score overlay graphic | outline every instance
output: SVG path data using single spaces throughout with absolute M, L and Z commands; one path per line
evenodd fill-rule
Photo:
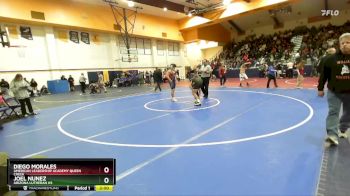
M 8 174 L 7 183 L 10 190 L 25 191 L 51 190 L 80 191 L 112 191 L 115 184 L 116 163 L 115 159 L 8 159 Z

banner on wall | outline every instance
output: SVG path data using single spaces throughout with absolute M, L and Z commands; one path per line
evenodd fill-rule
M 90 43 L 89 33 L 83 32 L 81 32 L 81 41 L 87 44 L 91 44 Z
M 68 38 L 67 31 L 63 30 L 58 30 L 57 35 L 58 33 L 58 39 L 64 42 L 68 42 Z
M 32 31 L 31 33 L 31 28 L 27 26 L 20 26 L 20 30 L 21 36 L 22 37 L 29 40 L 33 40 Z
M 70 39 L 71 41 L 75 43 L 79 43 L 79 36 L 78 32 L 74 31 L 69 31 Z

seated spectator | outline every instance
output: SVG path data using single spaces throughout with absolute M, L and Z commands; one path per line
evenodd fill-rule
M 104 84 L 106 88 L 107 87 L 111 88 L 112 86 L 112 82 L 108 81 L 107 80 Z
M 67 80 L 63 74 L 61 77 L 61 80 Z
M 1 79 L 0 85 L 0 89 L 6 96 L 8 93 L 9 87 L 9 83 L 3 79 Z
M 99 85 L 95 82 L 93 82 L 89 85 L 90 93 L 91 94 L 96 94 L 97 93 L 99 89 Z
M 3 79 L 1 79 L 0 86 L 1 88 L 5 88 L 9 89 L 9 83 Z
M 31 92 L 31 97 L 35 96 L 36 92 L 37 94 L 38 89 L 37 88 L 38 84 L 37 83 L 34 79 L 35 78 L 32 78 L 30 84 L 31 88 L 32 88 L 30 92 Z
M 116 77 L 113 81 L 112 83 L 112 87 L 115 88 L 117 88 L 119 83 L 119 78 Z
M 47 87 L 46 87 L 44 84 L 40 90 L 40 92 L 39 96 L 47 94 L 50 94 Z

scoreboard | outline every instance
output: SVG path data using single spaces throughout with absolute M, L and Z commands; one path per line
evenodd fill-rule
M 7 159 L 7 182 L 9 190 L 18 191 L 112 191 L 115 184 L 115 172 L 116 163 L 115 159 L 41 159 L 35 158 L 37 159 Z

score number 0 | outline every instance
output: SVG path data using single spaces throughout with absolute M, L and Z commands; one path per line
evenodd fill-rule
M 104 173 L 108 174 L 109 172 L 109 168 L 108 167 L 104 167 L 104 171 L 103 169 Z M 109 178 L 107 177 L 104 178 L 104 183 L 107 183 L 105 184 L 109 183 Z

